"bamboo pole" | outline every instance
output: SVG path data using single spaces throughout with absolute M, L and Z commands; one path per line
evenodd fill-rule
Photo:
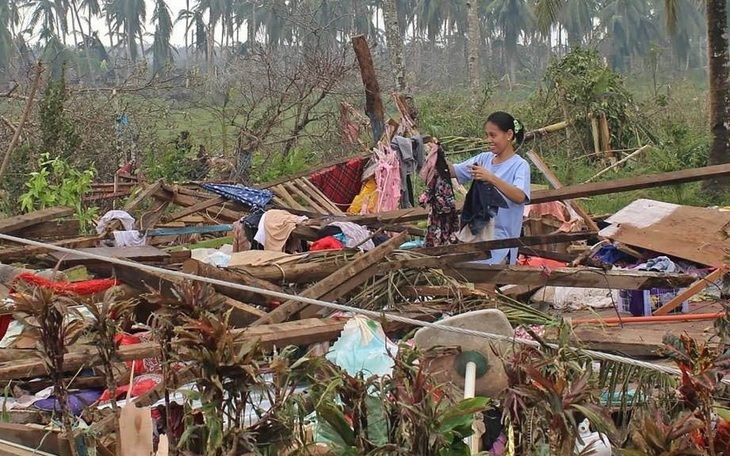
M 607 167 L 585 181 L 584 183 L 588 183 L 599 177 L 609 171 L 624 163 L 635 156 L 644 151 L 650 147 L 649 145 L 645 145 L 632 153 L 620 160 Z

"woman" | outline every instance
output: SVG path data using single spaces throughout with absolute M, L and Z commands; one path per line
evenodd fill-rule
M 481 181 L 493 185 L 504 198 L 506 207 L 499 207 L 493 221 L 493 239 L 518 238 L 521 233 L 524 206 L 530 202 L 530 167 L 527 161 L 515 153 L 524 140 L 524 126 L 511 115 L 505 112 L 498 111 L 490 114 L 485 123 L 484 128 L 491 151 L 479 154 L 461 163 L 455 164 L 449 163 L 449 172 L 463 184 L 472 180 Z M 514 264 L 517 259 L 517 248 L 493 250 L 491 259 L 484 261 L 488 264 Z

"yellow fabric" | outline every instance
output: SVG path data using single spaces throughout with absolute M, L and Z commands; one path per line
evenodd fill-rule
M 367 179 L 362 186 L 360 192 L 354 199 L 347 211 L 348 214 L 368 214 L 376 212 L 378 198 L 377 193 L 377 184 L 374 176 Z

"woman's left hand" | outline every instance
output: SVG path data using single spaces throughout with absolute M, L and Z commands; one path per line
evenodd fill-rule
M 475 180 L 489 182 L 493 182 L 492 180 L 495 175 L 483 167 L 475 164 L 471 166 L 472 178 Z

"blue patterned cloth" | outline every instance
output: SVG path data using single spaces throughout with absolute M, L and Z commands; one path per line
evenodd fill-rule
M 240 203 L 253 209 L 262 209 L 270 202 L 273 197 L 273 193 L 268 190 L 261 190 L 238 185 L 222 184 L 202 183 L 201 186 L 207 190 L 229 199 Z

